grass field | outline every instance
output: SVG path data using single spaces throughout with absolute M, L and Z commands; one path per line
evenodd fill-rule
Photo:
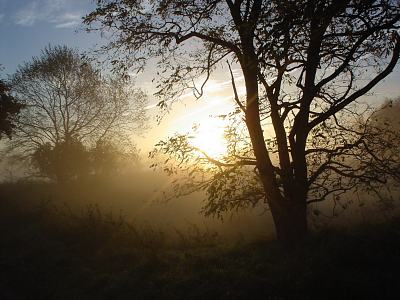
M 273 239 L 259 239 L 251 241 L 228 240 L 212 231 L 190 226 L 183 230 L 168 230 L 159 227 L 132 225 L 119 216 L 104 213 L 94 205 L 90 205 L 84 210 L 74 212 L 67 209 L 57 209 L 42 199 L 29 200 L 29 192 L 18 195 L 16 186 L 2 185 L 0 189 L 0 299 L 398 299 L 400 290 L 400 218 L 395 218 L 376 224 L 366 224 L 347 229 L 333 229 L 316 232 L 298 249 L 285 250 Z

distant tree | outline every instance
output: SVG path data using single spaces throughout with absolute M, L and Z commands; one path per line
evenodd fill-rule
M 106 140 L 99 140 L 94 147 L 86 147 L 78 140 L 72 139 L 67 142 L 65 141 L 54 145 L 47 143 L 39 146 L 31 155 L 31 161 L 34 167 L 38 170 L 41 175 L 59 182 L 64 182 L 73 179 L 79 179 L 86 176 L 112 176 L 121 175 L 126 168 L 134 165 L 137 161 L 137 157 L 136 148 L 131 148 L 129 151 L 120 145 Z
M 26 107 L 21 112 L 15 137 L 12 147 L 24 152 L 29 157 L 33 157 L 39 169 L 49 175 L 55 173 L 53 177 L 64 178 L 69 174 L 74 174 L 78 167 L 83 165 L 82 156 L 86 150 L 96 146 L 101 141 L 108 141 L 116 143 L 129 141 L 133 132 L 142 129 L 145 121 L 145 112 L 144 107 L 147 100 L 146 95 L 140 90 L 133 88 L 133 83 L 125 78 L 113 78 L 104 76 L 76 51 L 65 46 L 48 47 L 43 50 L 41 55 L 20 66 L 12 78 L 12 87 L 15 94 Z
M 61 142 L 54 145 L 47 143 L 39 146 L 32 155 L 31 159 L 33 164 L 37 167 L 41 174 L 57 181 L 60 182 L 76 178 L 80 178 L 81 176 L 86 175 L 90 172 L 90 163 L 89 154 L 82 143 L 78 140 L 70 139 L 70 140 Z
M 232 74 L 233 97 L 236 102 L 236 111 L 244 121 L 246 141 L 236 140 L 231 143 L 231 155 L 219 162 L 201 151 L 201 160 L 213 164 L 214 175 L 205 177 L 193 175 L 192 186 L 206 190 L 210 198 L 205 208 L 212 214 L 266 199 L 274 220 L 278 239 L 287 244 L 296 244 L 307 234 L 307 204 L 337 196 L 362 181 L 380 179 L 375 176 L 370 177 L 344 157 L 363 144 L 359 141 L 365 126 L 353 131 L 354 122 L 349 122 L 347 112 L 352 119 L 358 112 L 356 101 L 392 72 L 399 59 L 400 41 L 398 32 L 400 17 L 400 2 L 391 0 L 284 0 L 216 0 L 186 1 L 98 0 L 96 9 L 84 18 L 89 29 L 100 29 L 113 40 L 101 50 L 115 57 L 112 62 L 117 70 L 126 70 L 131 67 L 142 68 L 149 57 L 157 58 L 161 69 L 157 95 L 161 96 L 160 107 L 180 97 L 188 89 L 192 89 L 196 97 L 203 95 L 203 88 L 214 71 L 226 62 L 238 65 L 243 73 L 246 96 L 242 100 L 238 95 L 235 79 Z M 160 150 L 177 158 L 183 164 L 192 155 L 183 136 L 179 136 L 160 144 Z M 189 185 L 178 182 L 177 191 Z M 197 79 L 203 79 L 199 87 L 193 84 Z M 241 151 L 238 144 L 252 147 Z
M 16 100 L 10 93 L 10 87 L 7 83 L 0 79 L 0 140 L 3 134 L 10 138 L 16 126 L 15 124 L 16 118 L 21 109 L 24 106 Z
M 379 178 L 381 182 L 387 183 L 385 192 L 382 185 L 376 184 L 377 181 L 365 181 L 366 190 L 375 194 L 382 202 L 386 202 L 389 206 L 393 208 L 393 204 L 398 204 L 398 200 L 400 183 L 400 121 L 399 117 L 400 111 L 400 98 L 387 100 L 379 109 L 377 109 L 371 114 L 366 126 L 368 134 L 366 136 L 363 151 L 357 158 L 359 164 L 372 175 Z
M 131 151 L 127 151 L 122 148 L 118 145 L 104 140 L 102 140 L 97 142 L 95 147 L 91 148 L 89 153 L 91 165 L 92 172 L 98 175 L 118 174 L 124 171 L 124 168 L 131 166 L 130 162 L 138 160 L 138 155 L 135 148 L 131 149 Z

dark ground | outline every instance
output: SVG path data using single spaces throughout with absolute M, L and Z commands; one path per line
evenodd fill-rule
M 66 209 L 57 210 L 44 202 L 29 202 L 29 192 L 19 193 L 8 185 L 1 185 L 0 193 L 0 299 L 253 299 L 399 299 L 400 285 L 400 218 L 394 218 L 378 224 L 365 224 L 346 230 L 326 230 L 315 233 L 298 249 L 285 250 L 274 240 L 258 240 L 251 242 L 227 241 L 212 232 L 190 227 L 185 231 L 165 232 L 149 227 L 134 227 L 118 217 L 103 214 L 96 206 L 90 206 L 83 212 L 76 214 Z

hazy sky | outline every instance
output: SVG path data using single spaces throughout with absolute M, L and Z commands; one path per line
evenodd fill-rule
M 11 73 L 24 61 L 29 61 L 32 57 L 40 54 L 41 49 L 48 45 L 64 44 L 85 51 L 102 42 L 101 38 L 95 34 L 90 34 L 78 29 L 82 29 L 81 20 L 82 16 L 91 11 L 95 6 L 91 0 L 0 0 L 0 63 L 4 68 L 3 74 Z M 229 100 L 221 89 L 226 88 L 226 78 L 219 81 L 215 80 L 209 85 L 207 97 L 200 103 L 194 104 L 193 98 L 189 95 L 183 99 L 183 103 L 175 105 L 173 114 L 166 116 L 161 124 L 146 134 L 141 140 L 146 149 L 161 138 L 176 131 L 184 132 L 190 129 L 193 122 L 199 122 L 212 113 L 221 113 L 226 111 L 224 103 Z M 152 97 L 153 88 L 148 75 L 137 77 L 137 85 L 145 89 L 149 94 L 149 113 L 153 116 L 158 113 L 157 108 L 153 107 L 157 100 Z M 216 101 L 216 97 L 226 97 L 221 101 Z M 205 99 L 212 97 L 212 104 L 210 99 Z M 222 85 L 218 86 L 221 81 Z
M 0 62 L 5 68 L 4 73 L 12 73 L 19 63 L 30 60 L 32 56 L 38 55 L 45 46 L 50 44 L 54 45 L 63 44 L 85 51 L 102 42 L 99 36 L 95 34 L 88 34 L 78 29 L 82 27 L 80 23 L 83 16 L 95 7 L 93 1 L 89 0 L 0 0 Z M 218 125 L 216 121 L 207 121 L 210 114 L 226 113 L 233 102 L 229 77 L 226 69 L 224 73 L 220 72 L 209 84 L 204 98 L 198 101 L 194 101 L 193 97 L 189 95 L 183 99 L 181 103 L 174 106 L 173 112 L 168 115 L 159 126 L 155 127 L 140 139 L 142 147 L 146 150 L 159 139 L 176 131 L 184 132 L 190 130 L 193 123 L 203 123 L 214 122 Z M 395 71 L 386 81 L 375 88 L 375 95 L 368 97 L 372 99 L 400 96 L 400 69 L 398 66 Z M 148 76 L 138 76 L 137 84 L 145 89 L 149 94 L 150 102 L 149 111 L 151 115 L 157 114 L 157 108 L 150 108 L 157 100 L 152 97 L 153 88 Z M 239 86 L 241 74 L 237 72 Z

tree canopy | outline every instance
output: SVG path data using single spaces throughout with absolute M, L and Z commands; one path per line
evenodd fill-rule
M 200 187 L 207 189 L 212 210 L 230 209 L 229 201 L 235 199 L 266 200 L 275 222 L 278 238 L 285 243 L 294 243 L 302 239 L 307 231 L 307 204 L 325 199 L 352 188 L 361 181 L 380 181 L 378 177 L 355 165 L 343 157 L 360 155 L 367 127 L 348 121 L 360 114 L 356 103 L 394 70 L 399 58 L 400 40 L 398 32 L 400 17 L 400 2 L 390 0 L 341 0 L 337 1 L 307 0 L 212 0 L 189 1 L 97 0 L 97 9 L 84 18 L 89 30 L 100 30 L 111 38 L 111 42 L 100 50 L 111 55 L 115 69 L 124 71 L 130 68 L 142 69 L 149 57 L 156 59 L 160 68 L 158 92 L 161 107 L 178 98 L 189 88 L 196 97 L 201 97 L 205 85 L 215 70 L 226 64 L 239 67 L 244 77 L 245 97 L 240 97 L 231 71 L 235 115 L 241 114 L 240 119 L 246 130 L 235 146 L 247 138 L 252 151 L 234 150 L 224 162 L 209 159 L 218 171 Z M 184 138 L 175 137 L 168 142 L 161 144 L 162 152 L 187 155 Z M 258 196 L 249 198 L 250 189 L 242 188 L 243 178 L 261 188 Z M 203 153 L 203 159 L 211 158 Z M 246 172 L 251 168 L 253 175 Z M 200 85 L 195 84 L 200 77 Z
M 16 126 L 15 121 L 16 123 L 16 118 L 21 109 L 24 106 L 16 100 L 10 93 L 10 87 L 7 83 L 0 79 L 0 140 L 3 134 L 10 138 Z
M 91 65 L 90 61 L 84 58 L 76 50 L 63 46 L 48 47 L 43 50 L 41 56 L 36 57 L 20 66 L 12 78 L 12 90 L 25 107 L 21 112 L 15 137 L 12 147 L 35 159 L 35 163 L 44 174 L 53 174 L 62 176 L 62 168 L 68 175 L 84 165 L 83 161 L 86 156 L 85 151 L 102 143 L 130 143 L 132 132 L 142 130 L 146 117 L 144 109 L 147 99 L 143 91 L 135 88 L 132 82 L 124 78 L 103 75 Z M 73 169 L 68 171 L 68 165 Z

